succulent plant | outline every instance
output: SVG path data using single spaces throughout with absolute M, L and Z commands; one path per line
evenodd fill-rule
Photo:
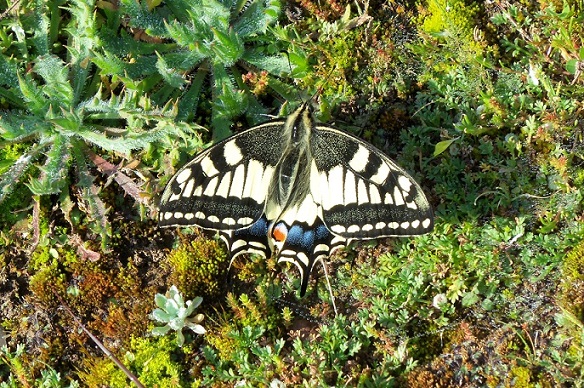
M 182 330 L 187 327 L 197 334 L 203 334 L 207 331 L 199 324 L 204 318 L 203 314 L 198 314 L 193 317 L 189 317 L 202 302 L 202 297 L 197 297 L 193 300 L 188 300 L 185 302 L 183 296 L 174 284 L 165 295 L 156 293 L 155 302 L 158 307 L 152 313 L 150 317 L 154 320 L 166 324 L 163 326 L 156 327 L 152 330 L 152 334 L 158 336 L 167 334 L 171 330 L 177 331 L 177 346 L 182 347 L 185 339 Z

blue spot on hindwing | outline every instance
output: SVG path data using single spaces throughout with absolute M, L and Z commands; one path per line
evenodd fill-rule
M 249 235 L 259 237 L 265 237 L 267 234 L 269 225 L 265 215 L 264 215 L 251 225 L 249 227 L 237 230 L 234 233 L 235 236 L 245 235 Z
M 330 234 L 329 230 L 328 229 L 324 224 L 319 224 L 321 225 L 318 225 L 315 231 L 316 236 L 316 240 L 323 240 L 327 238 Z

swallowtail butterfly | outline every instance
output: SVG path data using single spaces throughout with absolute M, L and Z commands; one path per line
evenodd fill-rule
M 243 253 L 254 253 L 269 257 L 275 252 L 279 262 L 290 262 L 296 265 L 301 275 L 301 297 L 305 294 L 310 274 L 316 261 L 324 259 L 337 249 L 347 245 L 353 240 L 393 236 L 409 236 L 427 233 L 434 227 L 432 210 L 421 188 L 412 177 L 378 149 L 354 136 L 334 128 L 316 124 L 306 103 L 284 120 L 272 121 L 234 135 L 199 153 L 170 180 L 162 195 L 159 212 L 159 223 L 162 227 L 195 225 L 207 229 L 218 231 L 230 250 L 231 260 Z

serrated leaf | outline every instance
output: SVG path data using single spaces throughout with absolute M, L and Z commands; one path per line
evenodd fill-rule
M 49 55 L 37 58 L 34 68 L 35 73 L 39 74 L 45 82 L 45 84 L 42 88 L 44 94 L 52 101 L 59 104 L 59 106 L 70 106 L 73 102 L 73 90 L 68 79 L 68 71 L 63 61 L 59 58 L 53 55 Z
M 184 78 L 182 74 L 178 73 L 176 69 L 169 67 L 167 63 L 163 57 L 156 53 L 158 60 L 156 66 L 160 74 L 169 86 L 176 88 L 182 88 L 182 86 L 186 84 L 186 80 Z
M 222 66 L 227 67 L 232 66 L 235 62 L 241 58 L 244 52 L 244 47 L 243 43 L 236 33 L 232 29 L 227 33 L 215 28 L 212 29 L 214 36 L 215 44 L 212 45 L 211 48 L 215 55 L 213 59 L 214 63 L 220 63 Z
M 149 12 L 146 5 L 141 5 L 137 0 L 120 0 L 120 11 L 129 15 L 131 26 L 140 28 L 145 30 L 149 35 L 162 37 L 166 37 L 166 29 L 164 25 L 164 19 L 154 12 Z
M 252 51 L 248 51 L 243 55 L 242 59 L 261 69 L 268 71 L 268 73 L 280 76 L 293 72 L 298 66 L 286 57 L 283 55 L 267 55 Z
M 265 2 L 256 0 L 249 4 L 243 13 L 239 15 L 237 20 L 233 27 L 237 34 L 243 39 L 251 35 L 262 34 L 266 32 L 268 25 L 276 21 L 281 10 L 281 5 L 279 1 L 271 1 Z
M 28 75 L 24 77 L 18 75 L 19 87 L 23 97 L 27 103 L 27 108 L 34 114 L 38 116 L 43 116 L 48 107 L 49 103 L 44 97 L 41 89 L 30 79 Z

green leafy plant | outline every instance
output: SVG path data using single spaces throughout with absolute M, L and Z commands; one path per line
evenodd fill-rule
M 228 1 L 206 0 L 189 1 L 185 0 L 171 0 L 155 6 L 150 3 L 133 0 L 122 0 L 121 11 L 127 15 L 129 26 L 143 30 L 145 35 L 141 42 L 126 34 L 108 40 L 96 60 L 108 75 L 148 91 L 155 102 L 162 103 L 172 98 L 178 98 L 178 120 L 192 119 L 196 114 L 205 89 L 205 80 L 211 78 L 212 122 L 215 140 L 230 135 L 230 126 L 234 118 L 246 113 L 252 125 L 265 120 L 265 110 L 250 90 L 249 82 L 257 83 L 251 87 L 257 95 L 264 93 L 267 86 L 285 96 L 290 95 L 290 89 L 274 78 L 289 73 L 291 68 L 295 74 L 306 70 L 306 61 L 289 44 L 289 30 L 273 27 L 282 8 L 279 0 Z M 170 43 L 154 45 L 150 42 L 158 40 Z M 282 54 L 283 49 L 288 52 L 288 57 Z
M 12 104 L 10 112 L 0 115 L 0 147 L 11 147 L 10 158 L 0 166 L 0 202 L 7 199 L 18 185 L 14 182 L 24 182 L 34 198 L 51 195 L 59 195 L 60 207 L 71 224 L 77 227 L 82 220 L 80 214 L 86 214 L 85 224 L 101 237 L 102 248 L 106 248 L 110 227 L 106 214 L 107 206 L 99 197 L 100 188 L 92 171 L 96 168 L 119 183 L 126 193 L 142 204 L 147 202 L 136 183 L 119 171 L 106 158 L 130 157 L 133 151 L 146 148 L 156 141 L 165 142 L 167 134 L 182 137 L 190 130 L 190 126 L 174 123 L 172 106 L 168 105 L 161 109 L 154 108 L 145 96 L 132 91 L 103 98 L 105 92 L 96 80 L 97 71 L 91 60 L 98 43 L 98 24 L 91 2 L 74 1 L 65 9 L 71 19 L 68 26 L 61 30 L 65 35 L 61 37 L 50 34 L 58 25 L 62 9 L 40 2 L 33 12 L 34 17 L 19 20 L 30 34 L 17 34 L 19 46 L 25 51 L 20 55 L 33 57 L 30 68 L 24 69 L 25 63 L 4 58 L 0 63 L 0 96 Z M 60 39 L 67 39 L 66 61 L 61 58 L 64 53 L 51 51 Z
M 182 332 L 183 328 L 188 328 L 197 334 L 204 334 L 206 331 L 200 324 L 204 318 L 203 314 L 198 314 L 193 317 L 190 317 L 194 311 L 202 302 L 202 298 L 198 297 L 193 300 L 189 300 L 185 302 L 182 295 L 175 286 L 171 286 L 166 295 L 156 293 L 155 302 L 158 307 L 151 313 L 151 319 L 155 320 L 166 325 L 152 329 L 152 334 L 157 335 L 165 335 L 171 330 L 176 331 L 177 335 L 177 344 L 180 348 L 184 345 L 185 338 Z
M 34 379 L 28 374 L 24 366 L 22 358 L 25 353 L 25 346 L 19 343 L 13 353 L 5 345 L 0 350 L 0 372 L 4 364 L 9 367 L 10 373 L 6 375 L 2 375 L 2 381 L 0 381 L 0 388 L 13 388 L 25 386 L 34 386 L 52 388 L 78 388 L 80 385 L 77 380 L 65 379 L 61 377 L 61 374 L 51 367 L 47 366 L 40 371 L 41 377 Z

